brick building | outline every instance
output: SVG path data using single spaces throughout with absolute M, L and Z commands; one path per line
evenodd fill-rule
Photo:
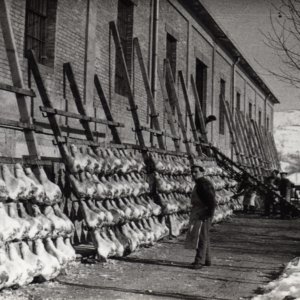
M 109 101 L 115 120 L 125 123 L 126 127 L 120 130 L 123 142 L 135 142 L 131 113 L 127 110 L 128 102 L 114 42 L 109 27 L 109 21 L 115 21 L 119 30 L 140 119 L 142 125 L 149 126 L 149 108 L 147 104 L 147 96 L 137 58 L 133 50 L 132 43 L 134 36 L 139 39 L 151 82 L 161 126 L 168 130 L 162 95 L 155 68 L 163 69 L 163 59 L 168 57 L 175 78 L 182 111 L 189 135 L 191 134 L 181 87 L 178 78 L 178 71 L 182 70 L 189 88 L 191 104 L 195 108 L 194 98 L 190 86 L 190 74 L 195 78 L 202 107 L 206 116 L 213 114 L 218 120 L 208 125 L 209 140 L 229 155 L 231 151 L 230 138 L 222 106 L 220 106 L 220 93 L 230 102 L 232 110 L 239 109 L 257 121 L 261 125 L 272 131 L 274 105 L 278 100 L 249 64 L 246 59 L 199 0 L 13 0 L 9 1 L 12 24 L 24 77 L 26 84 L 36 90 L 27 66 L 27 60 L 24 56 L 25 50 L 33 48 L 38 58 L 48 90 L 55 107 L 75 112 L 75 105 L 68 84 L 64 84 L 63 63 L 70 62 L 73 67 L 82 98 L 90 115 L 104 116 L 100 102 L 94 88 L 94 73 L 98 74 L 106 96 Z M 23 134 L 7 129 L 0 129 L 1 155 L 21 156 L 28 153 Z M 1 110 L 0 117 L 18 120 L 19 116 L 14 95 L 0 91 Z M 12 84 L 2 34 L 0 34 L 0 82 Z M 38 94 L 35 99 L 27 100 L 34 122 L 47 128 L 47 122 L 39 110 L 41 103 Z M 51 136 L 39 135 L 38 139 L 43 155 L 50 156 L 58 156 L 58 151 L 53 145 Z M 102 132 L 100 140 L 110 141 L 109 132 L 105 127 L 98 126 L 97 131 Z M 59 121 L 66 126 L 81 128 L 76 122 L 60 117 Z M 168 150 L 173 148 L 172 142 L 167 140 Z M 145 133 L 145 141 L 150 144 L 149 134 Z

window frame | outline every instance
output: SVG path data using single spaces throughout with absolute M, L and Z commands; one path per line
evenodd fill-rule
M 134 10 L 135 2 L 131 0 L 118 0 L 117 17 L 117 22 L 116 22 L 119 33 L 121 43 L 125 57 L 125 61 L 129 75 L 130 79 L 132 78 L 133 49 L 133 37 L 134 15 Z M 128 88 L 125 79 L 125 75 L 120 63 L 121 57 L 118 51 L 116 51 L 115 60 L 115 87 L 114 89 L 116 94 L 127 97 L 128 95 Z

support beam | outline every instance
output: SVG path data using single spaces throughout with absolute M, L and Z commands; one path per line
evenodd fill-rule
M 192 151 L 190 145 L 191 141 L 188 138 L 185 126 L 183 119 L 181 110 L 177 94 L 176 92 L 175 83 L 169 61 L 166 58 L 165 62 L 166 72 L 166 81 L 170 87 L 170 91 L 171 95 L 169 95 L 175 105 L 175 106 L 177 113 L 179 123 L 183 137 L 183 143 L 185 144 L 186 152 L 190 155 L 192 155 Z
M 121 59 L 120 60 L 121 65 L 123 70 L 124 78 L 127 88 L 128 98 L 134 123 L 135 128 L 139 142 L 140 146 L 145 147 L 145 143 L 143 135 L 141 130 L 139 130 L 141 127 L 137 111 L 137 107 L 134 98 L 133 92 L 131 87 L 130 78 L 124 55 L 124 50 L 123 50 L 119 34 L 117 27 L 114 21 L 109 22 L 111 32 L 116 46 L 116 50 L 119 54 Z
M 25 89 L 22 73 L 17 50 L 13 31 L 10 16 L 10 14 L 6 0 L 0 0 L 0 20 L 1 26 L 4 42 L 5 48 L 7 55 L 13 86 L 20 89 Z M 20 115 L 20 122 L 31 124 L 31 119 L 28 107 L 26 102 L 26 98 L 24 94 L 16 93 L 17 103 Z M 26 142 L 28 149 L 29 155 L 34 156 L 39 156 L 39 152 L 38 145 L 35 133 L 31 130 L 25 130 L 24 133 Z
M 114 120 L 106 97 L 103 90 L 98 76 L 95 73 L 94 78 L 94 83 L 100 100 L 105 114 L 107 120 L 111 122 L 114 122 Z M 121 144 L 121 139 L 119 134 L 115 126 L 110 126 L 109 124 L 109 130 L 110 128 L 113 139 L 113 142 L 117 144 Z
M 196 150 L 199 156 L 202 156 L 202 151 L 199 138 L 197 132 L 197 130 L 195 124 L 191 107 L 187 89 L 182 71 L 180 69 L 179 74 L 179 79 L 181 83 L 182 88 L 185 101 L 186 105 L 187 112 L 190 123 L 193 136 L 196 148 Z
M 164 104 L 167 114 L 168 124 L 169 122 L 171 133 L 173 136 L 177 136 L 177 133 L 175 128 L 175 124 L 173 116 L 172 111 L 169 100 L 167 91 L 166 89 L 164 77 L 162 72 L 160 68 L 158 68 L 158 76 L 160 84 L 163 97 Z M 180 148 L 179 139 L 177 138 L 173 138 L 174 146 L 176 151 L 179 152 L 180 152 Z
M 149 105 L 151 113 L 150 114 L 151 120 L 151 124 L 153 124 L 156 131 L 161 131 L 161 128 L 159 123 L 158 114 L 156 110 L 154 99 L 153 95 L 151 90 L 150 83 L 147 73 L 146 68 L 142 54 L 141 48 L 139 42 L 137 38 L 134 38 L 133 42 L 134 48 L 136 51 L 141 71 L 145 87 L 147 94 L 148 105 Z M 158 144 L 160 149 L 165 149 L 165 147 L 162 135 L 157 135 Z

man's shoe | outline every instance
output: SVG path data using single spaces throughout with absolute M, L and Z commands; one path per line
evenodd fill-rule
M 193 269 L 198 270 L 203 268 L 203 265 L 201 264 L 193 264 L 192 267 Z
M 212 265 L 211 261 L 206 261 L 205 264 L 205 266 L 211 266 Z

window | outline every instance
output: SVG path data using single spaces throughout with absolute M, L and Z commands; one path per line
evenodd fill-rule
M 236 110 L 239 111 L 241 110 L 241 95 L 238 91 L 236 94 Z
M 200 105 L 202 110 L 204 121 L 206 117 L 206 101 L 207 81 L 207 66 L 204 64 L 198 59 L 196 59 L 196 84 L 197 92 L 199 97 Z M 200 117 L 197 112 L 197 110 L 195 107 L 195 125 L 197 130 L 201 132 Z
M 269 121 L 269 117 L 267 117 L 266 122 L 267 131 L 269 131 L 269 125 L 270 127 Z
M 121 43 L 124 53 L 126 65 L 128 70 L 129 76 L 131 76 L 132 68 L 132 51 L 133 45 L 132 47 L 133 39 L 133 22 L 134 4 L 129 0 L 119 0 L 118 4 L 117 27 L 119 32 Z M 117 51 L 116 56 L 115 83 L 115 92 L 123 96 L 127 96 L 127 87 L 124 78 L 123 70 L 121 66 L 121 57 Z
M 248 110 L 249 118 L 252 119 L 252 104 L 253 103 L 249 102 L 249 109 Z
M 171 34 L 167 33 L 166 53 L 166 57 L 169 61 L 171 68 L 174 80 L 175 82 L 176 78 L 176 68 L 177 50 L 177 41 Z
M 171 34 L 167 33 L 166 50 L 166 57 L 168 60 L 170 64 L 171 69 L 174 81 L 175 83 L 176 79 L 176 67 L 177 47 L 177 41 Z M 175 103 L 174 103 L 171 98 L 170 104 L 172 111 L 173 115 L 175 115 Z M 168 94 L 171 95 L 170 87 L 167 85 Z
M 261 128 L 262 122 L 261 124 L 262 118 L 262 113 L 259 109 L 258 120 L 259 125 Z
M 219 111 L 219 133 L 223 135 L 225 134 L 225 107 L 223 103 L 224 102 L 225 102 L 225 92 L 226 84 L 225 80 L 221 79 L 220 82 L 220 94 Z M 224 101 L 222 101 L 223 98 Z
M 45 65 L 53 67 L 54 63 L 55 43 L 56 12 L 57 6 L 57 0 L 26 0 L 26 11 L 25 34 L 25 51 L 31 49 L 35 52 L 38 62 Z

